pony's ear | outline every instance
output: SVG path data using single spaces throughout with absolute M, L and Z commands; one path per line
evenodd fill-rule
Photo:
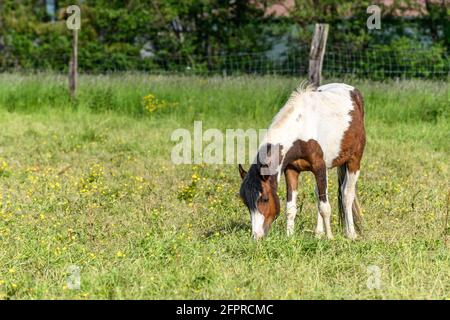
M 243 168 L 241 164 L 238 165 L 240 175 L 243 180 L 244 178 L 247 173 Z

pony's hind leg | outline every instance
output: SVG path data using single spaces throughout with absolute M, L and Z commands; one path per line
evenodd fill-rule
M 353 240 L 356 239 L 357 235 L 355 229 L 353 215 L 352 207 L 355 199 L 356 186 L 357 180 L 359 176 L 359 165 L 357 168 L 353 166 L 348 165 L 345 169 L 345 174 L 343 182 L 340 186 L 341 198 L 341 204 L 343 208 L 344 214 L 344 228 L 346 237 Z
M 295 219 L 297 212 L 296 199 L 297 201 L 297 189 L 299 172 L 293 168 L 288 167 L 285 171 L 286 184 L 287 188 L 286 217 L 287 215 L 287 235 L 289 236 L 293 234 L 295 225 Z
M 331 228 L 331 207 L 328 200 L 327 187 L 327 170 L 324 162 L 320 166 L 316 166 L 313 170 L 313 174 L 315 175 L 317 187 L 318 206 L 318 210 L 323 220 L 326 235 L 328 239 L 333 239 L 333 236 Z M 318 223 L 320 220 L 318 217 Z

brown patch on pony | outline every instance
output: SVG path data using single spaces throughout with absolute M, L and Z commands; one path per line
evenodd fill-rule
M 317 141 L 313 139 L 311 139 L 306 142 L 301 140 L 296 141 L 288 152 L 285 157 L 284 163 L 295 169 L 299 172 L 304 171 L 312 171 L 316 178 L 319 195 L 319 199 L 324 202 L 327 201 L 326 188 L 327 190 L 326 181 L 326 166 L 323 157 L 323 153 L 322 149 Z
M 261 195 L 258 200 L 256 205 L 259 212 L 265 217 L 264 226 L 269 228 L 272 223 L 278 216 L 280 212 L 280 203 L 278 195 L 276 194 L 277 186 L 277 179 L 276 175 L 272 175 L 266 180 L 262 180 L 261 187 L 262 185 L 262 190 Z
M 341 142 L 340 151 L 339 155 L 332 161 L 332 167 L 340 166 L 346 163 L 348 164 L 348 169 L 350 172 L 354 172 L 358 171 L 360 167 L 360 163 L 363 153 L 366 141 L 365 137 L 364 118 L 364 103 L 363 98 L 358 89 L 354 89 L 350 94 L 353 104 L 354 109 L 350 112 L 351 120 L 349 126 L 344 135 Z
M 322 149 L 317 141 L 313 139 L 311 139 L 306 142 L 302 140 L 298 140 L 294 142 L 292 146 L 285 156 L 283 163 L 283 169 L 289 165 L 299 171 L 312 171 L 314 167 L 317 167 L 319 163 L 323 163 L 323 153 Z
M 284 171 L 287 189 L 287 200 L 289 203 L 292 199 L 292 194 L 296 189 L 297 191 L 298 182 L 298 178 L 300 171 L 294 166 L 290 164 L 289 164 Z
M 341 186 L 343 185 L 347 171 L 354 173 L 360 169 L 360 165 L 366 141 L 364 123 L 364 101 L 359 89 L 354 89 L 350 94 L 353 104 L 354 109 L 350 112 L 351 120 L 348 130 L 344 134 L 341 144 L 341 151 L 338 157 L 334 159 L 332 165 L 338 167 L 338 179 L 339 219 L 342 226 L 344 222 L 344 208 L 342 202 L 342 195 Z M 355 197 L 352 206 L 353 219 L 357 230 L 361 235 L 363 233 L 362 224 L 362 216 L 356 189 L 355 192 Z

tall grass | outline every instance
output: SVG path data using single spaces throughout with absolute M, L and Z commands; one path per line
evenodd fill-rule
M 0 107 L 10 111 L 35 111 L 43 109 L 64 109 L 70 106 L 96 112 L 112 111 L 133 116 L 142 116 L 144 112 L 142 105 L 142 97 L 151 92 L 168 101 L 176 101 L 180 104 L 176 111 L 170 110 L 168 114 L 178 116 L 183 120 L 191 120 L 198 117 L 208 117 L 212 119 L 224 116 L 229 119 L 239 115 L 255 117 L 259 121 L 265 121 L 276 112 L 292 91 L 300 82 L 298 78 L 267 77 L 242 77 L 230 78 L 216 77 L 208 78 L 175 76 L 169 77 L 140 74 L 127 74 L 100 76 L 80 76 L 78 94 L 75 101 L 70 101 L 66 77 L 50 75 L 45 73 L 28 76 L 5 74 L 0 75 Z M 389 123 L 417 121 L 436 122 L 449 116 L 449 84 L 445 82 L 438 82 L 414 80 L 397 82 L 393 81 L 375 82 L 347 79 L 346 81 L 360 88 L 368 102 L 366 111 L 368 119 L 377 119 Z M 326 82 L 339 81 L 331 79 Z

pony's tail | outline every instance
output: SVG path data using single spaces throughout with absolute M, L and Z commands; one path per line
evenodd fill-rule
M 347 165 L 345 164 L 337 168 L 338 180 L 338 192 L 339 214 L 339 220 L 342 227 L 344 227 L 345 221 L 345 215 L 343 198 L 342 191 L 342 186 L 344 185 L 347 172 Z M 362 217 L 360 205 L 357 196 L 356 188 L 355 190 L 355 195 L 354 200 L 352 206 L 352 211 L 354 223 L 357 231 L 361 236 L 363 232 L 362 223 Z

